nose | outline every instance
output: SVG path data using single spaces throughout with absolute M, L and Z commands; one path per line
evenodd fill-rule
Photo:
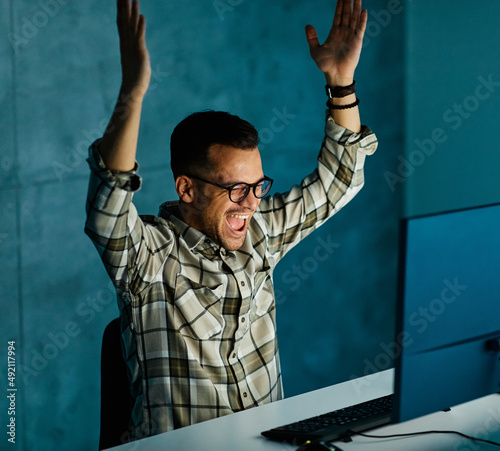
M 254 194 L 252 189 L 251 189 L 246 198 L 239 202 L 238 205 L 251 210 L 255 210 L 257 208 L 260 203 L 261 199 L 257 198 Z

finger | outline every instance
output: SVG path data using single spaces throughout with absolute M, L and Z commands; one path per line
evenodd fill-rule
M 341 24 L 345 26 L 349 26 L 350 22 L 351 14 L 351 0 L 344 0 L 344 2 L 342 10 L 342 22 Z
M 144 15 L 140 14 L 138 21 L 137 34 L 139 38 L 139 42 L 141 46 L 145 48 L 145 31 L 146 23 Z
M 117 24 L 120 32 L 123 28 L 128 23 L 130 16 L 131 13 L 130 8 L 130 0 L 117 0 Z
M 117 0 L 117 13 L 119 17 L 121 17 L 126 18 L 130 16 L 130 0 Z
M 353 11 L 350 19 L 350 23 L 349 25 L 351 29 L 355 30 L 358 28 L 359 24 L 361 8 L 361 0 L 354 0 L 353 9 Z
M 333 26 L 339 26 L 341 23 L 342 14 L 343 4 L 343 0 L 337 0 L 336 8 L 333 22 Z
M 306 33 L 306 37 L 311 51 L 319 46 L 319 40 L 318 42 L 317 32 L 313 26 L 311 25 L 307 25 L 305 29 Z
M 137 30 L 139 18 L 139 4 L 138 0 L 133 0 L 132 3 L 130 22 L 134 31 Z
M 366 29 L 367 23 L 368 13 L 366 9 L 365 9 L 361 11 L 361 12 L 357 30 L 358 30 L 358 36 L 362 39 L 364 35 L 364 33 Z

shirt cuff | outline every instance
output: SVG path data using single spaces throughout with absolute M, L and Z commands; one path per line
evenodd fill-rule
M 130 171 L 123 171 L 111 170 L 106 167 L 102 159 L 99 149 L 102 139 L 98 139 L 89 147 L 89 156 L 87 161 L 92 172 L 102 180 L 109 186 L 132 192 L 140 189 L 142 182 L 142 178 L 137 174 L 138 170 L 138 165 L 136 161 L 134 169 Z
M 358 149 L 369 156 L 374 153 L 377 147 L 377 139 L 374 133 L 366 126 L 362 125 L 361 132 L 356 133 L 336 123 L 327 109 L 326 114 L 325 134 L 334 141 L 342 145 L 352 145 L 357 144 Z

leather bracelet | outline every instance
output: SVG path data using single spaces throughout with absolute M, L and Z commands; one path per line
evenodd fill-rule
M 356 92 L 355 83 L 355 79 L 352 84 L 347 86 L 331 86 L 327 84 L 325 87 L 326 93 L 329 98 L 340 98 L 345 97 Z
M 344 105 L 335 105 L 331 103 L 330 99 L 326 102 L 326 106 L 327 105 L 329 109 L 336 110 L 343 110 L 353 108 L 357 106 L 360 102 L 359 98 L 357 98 L 356 101 L 350 104 Z

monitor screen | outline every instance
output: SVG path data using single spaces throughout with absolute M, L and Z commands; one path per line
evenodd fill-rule
M 395 360 L 395 377 L 394 422 L 404 421 L 441 410 L 445 410 L 461 403 L 500 391 L 500 226 L 500 203 L 481 207 L 424 216 L 403 219 L 401 223 L 401 250 L 398 281 L 397 338 L 403 345 Z

